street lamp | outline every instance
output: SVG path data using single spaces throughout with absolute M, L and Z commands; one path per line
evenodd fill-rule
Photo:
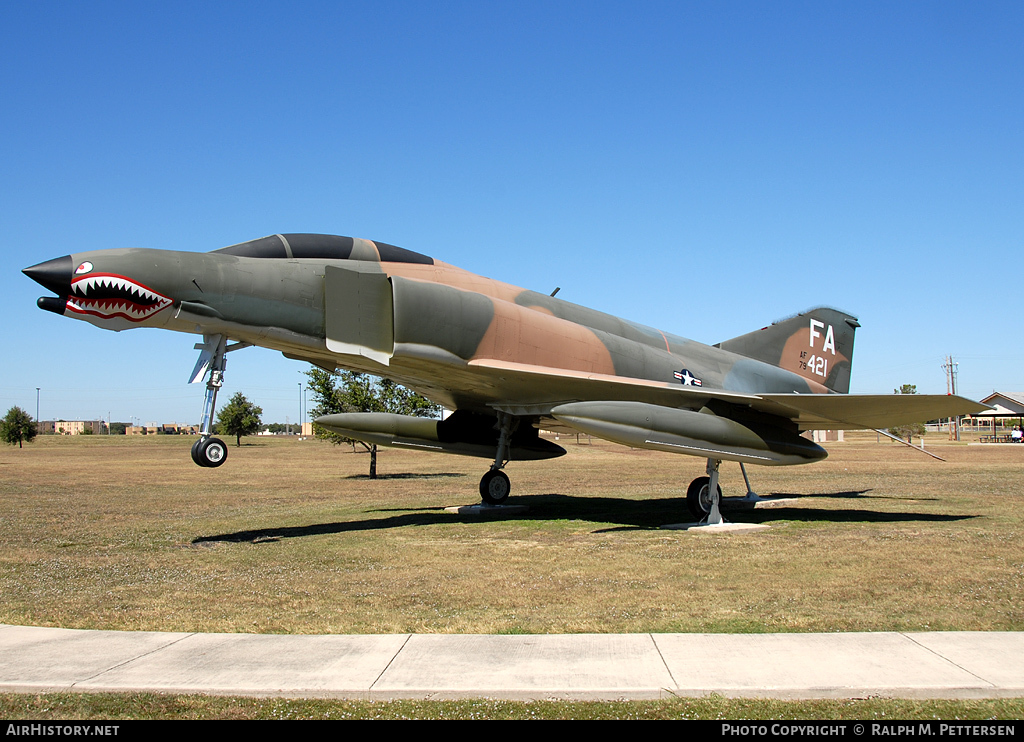
M 38 387 L 36 388 L 37 394 L 37 410 L 36 419 L 35 419 L 37 426 L 39 422 L 39 402 L 40 388 Z

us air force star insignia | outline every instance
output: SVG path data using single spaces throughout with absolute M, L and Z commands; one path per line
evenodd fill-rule
M 702 386 L 702 381 L 691 374 L 685 367 L 681 372 L 674 372 L 675 378 L 681 381 L 684 386 Z

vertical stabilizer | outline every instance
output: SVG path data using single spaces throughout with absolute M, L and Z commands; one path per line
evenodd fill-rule
M 716 347 L 777 366 L 823 385 L 833 392 L 844 393 L 849 392 L 855 330 L 860 326 L 856 318 L 834 309 L 822 307 L 782 320 L 762 329 L 719 343 Z

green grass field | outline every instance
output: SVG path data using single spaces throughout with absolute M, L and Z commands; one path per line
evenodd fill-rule
M 446 514 L 444 506 L 472 503 L 487 461 L 386 449 L 379 456 L 380 480 L 367 479 L 368 455 L 316 441 L 248 438 L 220 469 L 199 469 L 189 460 L 190 437 L 44 437 L 25 447 L 0 449 L 0 623 L 76 628 L 252 633 L 486 633 L 1020 630 L 1024 627 L 1024 529 L 1021 489 L 1024 447 L 928 443 L 929 449 L 949 459 L 944 463 L 871 435 L 829 445 L 830 458 L 813 466 L 748 469 L 758 493 L 796 495 L 791 506 L 732 514 L 730 519 L 771 525 L 756 533 L 711 536 L 658 529 L 661 524 L 690 520 L 681 497 L 690 479 L 703 473 L 702 460 L 569 439 L 567 456 L 553 461 L 509 464 L 514 499 L 531 507 L 527 515 L 478 519 Z M 726 495 L 745 491 L 737 464 L 722 465 Z
M 445 514 L 443 506 L 472 503 L 484 461 L 390 449 L 380 452 L 380 480 L 365 478 L 368 456 L 318 441 L 249 438 L 220 469 L 198 469 L 188 458 L 189 437 L 45 437 L 22 449 L 0 449 L 1 621 L 5 623 L 107 629 L 278 633 L 427 633 L 726 632 L 931 630 L 1019 630 L 1024 628 L 1024 513 L 1021 493 L 1024 447 L 928 446 L 949 459 L 944 463 L 892 443 L 876 444 L 872 438 L 832 445 L 829 459 L 813 466 L 749 469 L 756 491 L 799 495 L 794 505 L 731 515 L 734 520 L 770 524 L 769 531 L 709 537 L 657 527 L 689 519 L 680 495 L 702 468 L 701 460 L 601 444 L 569 446 L 569 455 L 555 461 L 509 464 L 515 499 L 532 507 L 528 515 L 481 519 Z M 743 494 L 738 465 L 724 464 L 723 486 L 727 494 Z

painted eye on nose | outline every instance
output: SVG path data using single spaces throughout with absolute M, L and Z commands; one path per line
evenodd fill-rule
M 93 270 L 93 265 L 90 261 L 85 261 L 76 268 L 75 273 L 77 275 L 85 274 Z

